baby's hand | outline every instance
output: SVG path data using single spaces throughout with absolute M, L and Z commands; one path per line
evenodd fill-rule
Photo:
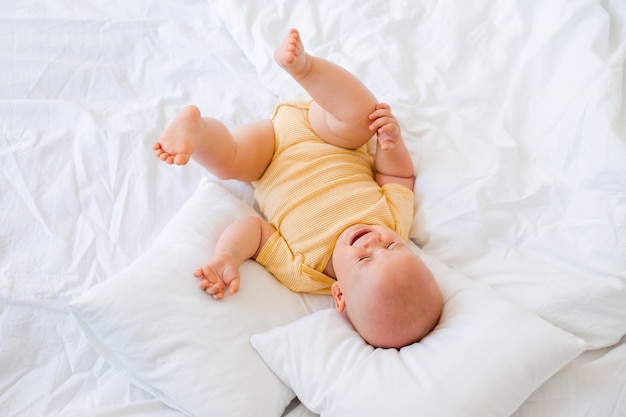
M 212 259 L 203 266 L 194 271 L 194 276 L 200 279 L 199 287 L 211 295 L 216 300 L 221 300 L 224 296 L 227 287 L 229 295 L 235 294 L 239 289 L 240 284 L 239 265 L 235 263 L 229 255 L 224 253 L 214 254 Z
M 376 106 L 374 111 L 369 115 L 369 119 L 373 121 L 369 128 L 372 131 L 377 133 L 379 146 L 383 150 L 389 150 L 402 140 L 399 124 L 391 112 L 389 104 L 381 103 Z

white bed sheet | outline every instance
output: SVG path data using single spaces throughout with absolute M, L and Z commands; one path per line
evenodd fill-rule
M 349 67 L 397 112 L 419 169 L 417 191 L 422 203 L 414 234 L 429 253 L 524 304 L 555 324 L 581 323 L 578 332 L 593 334 L 606 325 L 605 345 L 618 342 L 623 316 L 607 323 L 603 312 L 621 302 L 626 274 L 626 119 L 624 75 L 626 56 L 626 4 L 622 1 L 522 2 L 504 7 L 505 2 L 391 2 L 357 2 L 365 27 L 355 24 L 354 2 L 238 2 L 189 0 L 177 2 L 78 0 L 18 0 L 0 5 L 0 414 L 10 416 L 180 416 L 125 380 L 94 352 L 69 313 L 68 301 L 116 273 L 145 251 L 167 222 L 193 192 L 204 172 L 197 166 L 165 167 L 151 155 L 151 144 L 179 108 L 192 102 L 230 126 L 268 116 L 277 100 L 300 96 L 272 64 L 269 51 L 289 26 L 299 26 L 312 49 Z M 626 341 L 584 353 L 534 393 L 515 415 L 519 417 L 543 415 L 570 417 L 616 417 L 626 415 Z M 570 302 L 586 290 L 600 298 L 585 301 L 579 311 Z M 535 290 L 528 290 L 528 272 L 538 271 Z M 290 417 L 309 415 L 303 407 L 295 405 Z
M 194 164 L 184 169 L 166 169 L 151 153 L 151 144 L 180 107 L 192 102 L 232 125 L 256 119 L 271 112 L 275 99 L 256 79 L 256 73 L 205 1 L 164 2 L 88 1 L 20 1 L 0 3 L 0 321 L 0 414 L 4 416 L 134 416 L 139 415 L 180 416 L 122 378 L 94 352 L 70 315 L 68 302 L 113 274 L 142 254 L 196 188 L 204 172 Z

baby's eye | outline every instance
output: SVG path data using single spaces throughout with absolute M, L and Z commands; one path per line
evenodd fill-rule
M 369 258 L 369 256 L 363 256 L 362 258 L 361 256 L 358 260 L 359 262 Z
M 393 246 L 396 242 L 397 241 L 393 241 L 389 243 L 386 247 L 388 249 Z

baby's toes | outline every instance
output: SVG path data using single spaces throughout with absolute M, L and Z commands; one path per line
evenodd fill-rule
M 182 154 L 177 154 L 174 158 L 173 156 L 172 162 L 176 164 L 177 165 L 183 165 L 187 164 L 190 158 L 190 155 L 188 154 L 180 153 Z

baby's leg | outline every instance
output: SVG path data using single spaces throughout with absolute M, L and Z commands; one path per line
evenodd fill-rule
M 279 65 L 289 73 L 311 96 L 315 102 L 311 107 L 309 117 L 312 128 L 321 138 L 330 143 L 347 148 L 356 148 L 366 143 L 373 133 L 368 129 L 371 122 L 368 118 L 369 114 L 374 111 L 377 101 L 373 94 L 353 75 L 337 65 L 318 57 L 311 56 L 305 52 L 298 30 L 292 29 L 283 43 L 275 50 L 275 58 Z
M 198 108 L 194 106 L 187 106 L 180 112 L 161 135 L 158 141 L 154 144 L 153 148 L 157 157 L 170 164 L 185 165 L 191 157 L 215 175 L 224 179 L 237 179 L 243 181 L 251 181 L 260 179 L 272 158 L 274 146 L 274 135 L 271 120 L 263 120 L 236 128 L 231 131 L 217 119 L 202 117 Z

